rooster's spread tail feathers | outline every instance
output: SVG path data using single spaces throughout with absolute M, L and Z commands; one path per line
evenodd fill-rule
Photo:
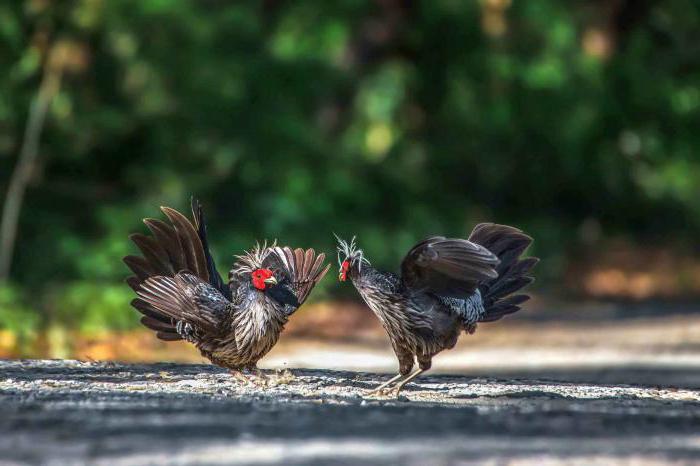
M 534 257 L 520 258 L 522 254 L 532 242 L 532 238 L 525 234 L 520 230 L 509 226 L 490 223 L 477 224 L 470 235 L 469 240 L 486 248 L 498 257 L 500 262 L 496 268 L 498 276 L 492 280 L 481 283 L 479 289 L 483 301 L 484 313 L 478 321 L 483 322 L 491 322 L 520 310 L 520 306 L 530 298 L 527 294 L 513 294 L 534 281 L 533 277 L 529 274 L 532 268 L 538 263 L 539 259 Z
M 143 256 L 130 255 L 122 259 L 134 274 L 126 280 L 128 285 L 139 294 L 147 281 L 161 277 L 173 277 L 182 270 L 189 271 L 205 283 L 209 281 L 210 271 L 219 277 L 210 261 L 210 256 L 203 246 L 206 239 L 200 206 L 192 204 L 197 228 L 182 214 L 168 207 L 160 207 L 170 223 L 157 219 L 146 218 L 144 222 L 153 235 L 149 236 L 139 233 L 130 235 L 131 240 L 137 245 Z M 180 340 L 181 336 L 177 329 L 176 319 L 141 296 L 130 303 L 143 315 L 140 323 L 157 332 L 158 338 L 167 341 Z

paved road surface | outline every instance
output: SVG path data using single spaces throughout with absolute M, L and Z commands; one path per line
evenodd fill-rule
M 282 462 L 287 465 L 342 464 L 383 464 L 440 465 L 481 463 L 488 459 L 493 464 L 609 464 L 616 461 L 638 464 L 700 464 L 700 389 L 667 386 L 633 386 L 609 383 L 565 382 L 566 374 L 558 373 L 556 379 L 425 376 L 407 387 L 406 396 L 398 400 L 363 398 L 363 393 L 385 377 L 363 373 L 296 370 L 291 375 L 268 372 L 276 386 L 264 389 L 240 384 L 214 366 L 173 364 L 131 365 L 69 361 L 0 361 L 0 464 L 99 464 L 110 465 L 143 464 L 272 464 Z M 596 379 L 594 373 L 583 379 Z

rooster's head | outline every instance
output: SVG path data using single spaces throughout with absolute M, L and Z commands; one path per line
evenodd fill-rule
M 369 261 L 365 258 L 362 250 L 357 247 L 354 235 L 349 243 L 336 236 L 338 243 L 338 261 L 340 269 L 339 272 L 339 281 L 346 281 L 348 275 L 352 276 L 359 275 L 363 263 L 369 265 Z

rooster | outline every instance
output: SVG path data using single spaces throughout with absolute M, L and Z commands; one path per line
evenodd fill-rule
M 217 270 L 209 248 L 203 212 L 199 202 L 192 199 L 193 223 L 180 213 L 168 207 L 160 207 L 170 223 L 148 218 L 143 221 L 153 235 L 133 234 L 129 236 L 144 256 L 127 255 L 123 260 L 135 275 L 128 278 L 127 283 L 139 296 L 130 303 L 142 314 L 141 323 L 154 331 L 159 339 L 167 341 L 185 340 L 195 345 L 203 355 L 213 363 L 228 369 L 237 377 L 249 381 L 243 374 L 243 370 L 256 370 L 256 364 L 276 343 L 287 320 L 306 299 L 313 288 L 325 275 L 331 265 L 324 266 L 325 254 L 315 254 L 313 249 L 301 250 L 284 247 L 260 245 L 238 257 L 229 274 L 229 283 L 225 284 Z
M 521 305 L 530 298 L 525 294 L 513 294 L 535 280 L 529 273 L 539 260 L 535 257 L 521 258 L 522 253 L 532 243 L 533 239 L 514 227 L 483 222 L 474 228 L 468 240 L 447 238 L 438 236 L 428 238 L 415 245 L 402 260 L 400 275 L 379 271 L 372 267 L 353 239 L 350 243 L 338 239 L 339 280 L 344 281 L 349 277 L 363 299 L 379 319 L 389 337 L 399 363 L 399 374 L 373 390 L 370 394 L 385 394 L 392 392 L 397 396 L 405 385 L 430 368 L 434 356 L 444 350 L 453 348 L 463 330 L 471 334 L 476 330 L 477 323 L 494 321 L 519 310 Z M 411 373 L 416 360 L 419 368 Z

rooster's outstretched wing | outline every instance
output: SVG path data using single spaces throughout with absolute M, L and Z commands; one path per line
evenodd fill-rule
M 283 247 L 273 246 L 265 262 L 268 267 L 277 271 L 285 277 L 283 282 L 295 297 L 297 302 L 296 307 L 304 303 L 311 291 L 330 269 L 330 263 L 324 267 L 325 254 L 321 253 L 317 255 L 312 248 L 304 250 L 300 248 L 293 250 L 287 246 Z
M 403 260 L 401 266 L 401 278 L 404 286 L 409 288 L 420 289 L 445 297 L 465 299 L 472 295 L 481 282 L 497 277 L 496 267 L 499 263 L 498 257 L 484 247 L 464 239 L 452 239 L 439 236 L 435 236 L 421 241 L 411 249 Z

